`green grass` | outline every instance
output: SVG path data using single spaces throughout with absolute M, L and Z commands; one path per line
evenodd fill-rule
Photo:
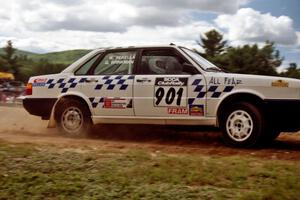
M 231 156 L 227 157 L 180 154 L 169 154 L 161 152 L 156 152 L 132 150 L 105 149 L 101 150 L 85 149 L 64 149 L 53 146 L 13 145 L 0 143 L 0 199 L 133 199 L 241 199 L 300 199 L 300 163 L 296 162 L 276 160 L 265 160 L 260 158 Z

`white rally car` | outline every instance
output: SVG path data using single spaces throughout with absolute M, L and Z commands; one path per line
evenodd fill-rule
M 283 131 L 296 131 L 300 126 L 300 81 L 295 79 L 265 76 L 226 73 L 191 50 L 171 44 L 167 46 L 97 49 L 87 54 L 58 74 L 44 75 L 30 78 L 26 91 L 26 96 L 23 101 L 23 105 L 28 112 L 34 115 L 40 116 L 44 119 L 49 119 L 50 126 L 56 125 L 65 133 L 76 136 L 89 132 L 93 124 L 103 123 L 132 124 L 198 125 L 208 125 L 220 127 L 223 132 L 223 139 L 229 144 L 240 147 L 248 147 L 273 140 Z

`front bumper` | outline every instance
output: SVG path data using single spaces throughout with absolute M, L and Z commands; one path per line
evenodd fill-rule
M 282 131 L 299 131 L 300 129 L 300 99 L 298 100 L 266 100 L 265 102 L 265 106 L 269 121 L 271 125 L 277 128 Z
M 51 114 L 52 109 L 54 105 L 57 100 L 56 98 L 29 98 L 25 97 L 23 100 L 23 106 L 30 114 L 42 117 L 42 119 L 49 119 Z

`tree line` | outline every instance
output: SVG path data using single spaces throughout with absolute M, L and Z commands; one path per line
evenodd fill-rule
M 198 45 L 199 45 L 203 48 L 204 52 L 197 52 L 202 56 L 224 70 L 230 72 L 234 73 L 249 74 L 266 75 L 275 76 L 281 76 L 295 78 L 300 78 L 300 69 L 298 68 L 296 63 L 290 63 L 290 66 L 282 72 L 278 72 L 277 69 L 281 65 L 284 58 L 280 56 L 280 52 L 275 47 L 275 42 L 266 41 L 264 45 L 260 47 L 256 44 L 250 45 L 248 44 L 240 46 L 235 47 L 229 46 L 227 41 L 223 39 L 223 35 L 215 30 L 211 30 L 200 36 L 200 40 L 197 41 Z
M 3 47 L 4 53 L 0 55 L 0 72 L 6 72 L 14 74 L 15 80 L 26 82 L 28 81 L 29 77 L 38 75 L 49 74 L 58 73 L 67 67 L 67 65 L 63 64 L 55 64 L 50 62 L 46 59 L 41 59 L 37 61 L 34 60 L 30 58 L 29 59 L 27 55 L 16 55 L 16 50 L 13 46 L 12 42 L 9 40 L 4 48 Z
M 249 74 L 280 76 L 296 78 L 300 78 L 300 69 L 298 68 L 296 63 L 290 63 L 290 66 L 284 71 L 279 73 L 277 69 L 282 63 L 283 59 L 280 55 L 280 51 L 275 48 L 275 43 L 273 42 L 266 41 L 264 45 L 260 47 L 256 44 L 250 45 L 248 44 L 235 47 L 228 45 L 227 41 L 223 39 L 223 35 L 215 30 L 211 30 L 200 36 L 200 40 L 196 42 L 205 50 L 202 52 L 195 50 L 199 54 L 227 72 Z M 64 64 L 54 64 L 45 59 L 41 59 L 37 61 L 31 59 L 24 55 L 16 55 L 16 51 L 11 41 L 7 41 L 3 54 L 0 54 L 0 72 L 6 72 L 13 73 L 16 80 L 27 82 L 30 76 L 58 73 L 68 66 Z

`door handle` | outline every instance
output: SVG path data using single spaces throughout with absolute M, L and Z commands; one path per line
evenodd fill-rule
M 151 80 L 146 78 L 142 79 L 137 79 L 136 81 L 141 83 L 146 82 L 151 82 Z
M 89 79 L 86 79 L 85 82 L 90 83 L 94 82 L 98 82 L 98 80 L 93 78 Z

